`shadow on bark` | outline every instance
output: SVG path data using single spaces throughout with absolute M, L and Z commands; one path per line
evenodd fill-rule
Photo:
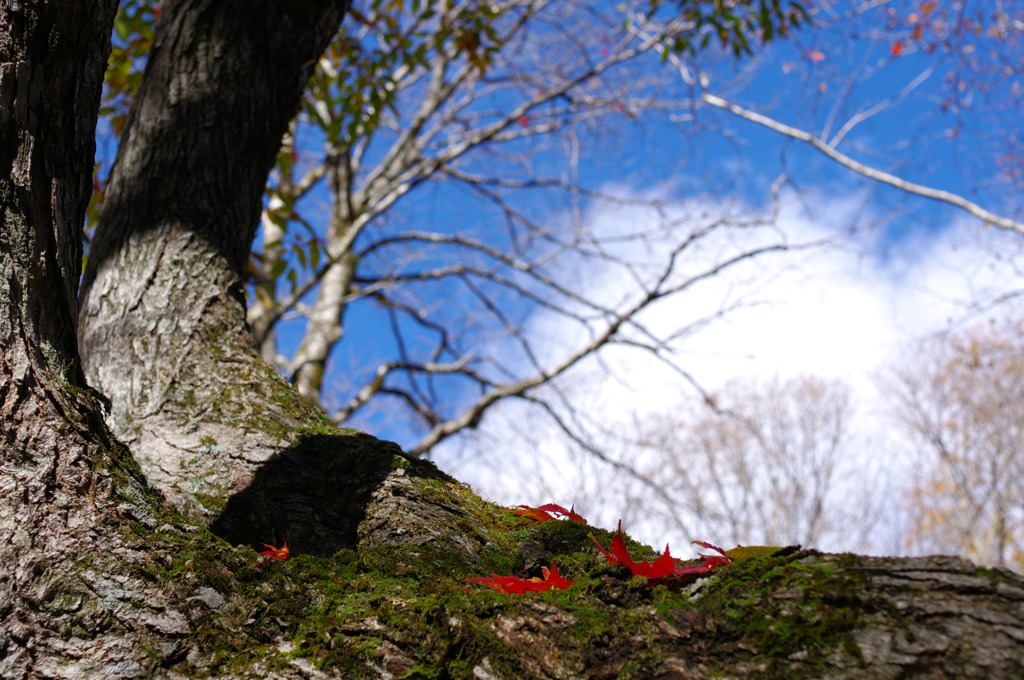
M 377 545 L 420 545 L 445 541 L 435 527 L 451 525 L 466 513 L 459 505 L 444 501 L 444 494 L 423 494 L 424 483 L 442 486 L 457 483 L 428 462 L 408 458 L 395 443 L 382 441 L 364 433 L 305 435 L 293 446 L 278 453 L 259 466 L 249 486 L 231 496 L 210 527 L 213 532 L 230 543 L 257 546 L 265 542 L 278 546 L 287 542 L 291 552 L 326 556 L 370 542 Z M 476 547 L 463 546 L 471 554 L 478 552 Z

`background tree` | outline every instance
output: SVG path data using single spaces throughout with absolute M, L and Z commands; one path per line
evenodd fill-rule
M 757 100 L 749 78 L 717 83 L 713 75 L 673 57 L 682 78 L 700 90 L 700 105 L 731 113 L 738 118 L 803 143 L 842 168 L 912 196 L 920 196 L 957 207 L 991 225 L 1019 232 L 1024 231 L 1014 201 L 1002 201 L 992 187 L 1020 181 L 1015 103 L 998 95 L 1018 89 L 1021 70 L 1018 51 L 1022 32 L 1021 10 L 979 3 L 829 1 L 819 4 L 815 16 L 819 30 L 801 37 L 804 58 L 815 66 L 806 70 L 793 60 L 783 65 L 783 73 L 800 79 L 808 105 L 797 108 L 782 107 L 784 117 L 773 117 L 763 102 Z M 782 145 L 793 180 L 800 183 L 818 164 L 806 162 L 814 157 L 799 145 Z M 935 148 L 949 150 L 964 162 L 953 171 L 959 181 L 938 177 L 949 169 L 925 162 Z M 839 34 L 861 49 L 849 51 L 830 37 Z M 888 125 L 894 115 L 906 116 L 904 125 Z M 976 203 L 976 196 L 984 196 L 996 212 Z M 901 151 L 911 146 L 916 154 L 912 159 Z M 879 82 L 895 73 L 894 84 Z M 928 131 L 939 120 L 939 132 Z M 888 138 L 894 129 L 904 136 Z M 875 137 L 874 143 L 866 142 L 868 133 Z
M 675 546 L 696 535 L 727 536 L 730 543 L 779 545 L 802 544 L 829 549 L 890 550 L 890 537 L 878 528 L 885 513 L 892 509 L 891 481 L 877 446 L 859 427 L 852 389 L 842 381 L 803 376 L 789 379 L 736 379 L 702 397 L 677 397 L 653 413 L 638 409 L 632 420 L 620 416 L 614 420 L 594 418 L 608 427 L 588 422 L 590 437 L 583 442 L 566 437 L 556 439 L 534 428 L 533 435 L 513 429 L 515 442 L 527 440 L 545 464 L 526 465 L 526 474 L 538 480 L 530 500 L 567 496 L 604 524 L 620 518 L 637 535 L 669 536 Z M 484 477 L 490 489 L 500 485 L 500 470 L 494 470 L 495 479 Z M 611 520 L 603 511 L 611 500 L 618 506 Z M 556 463 L 561 449 L 567 462 Z
M 629 203 L 588 168 L 614 139 L 617 126 L 680 104 L 666 92 L 658 63 L 670 48 L 687 54 L 687 37 L 711 30 L 714 16 L 698 3 L 681 16 L 669 11 L 656 32 L 641 38 L 627 27 L 655 6 L 643 3 L 613 6 L 519 1 L 491 4 L 470 22 L 462 6 L 428 5 L 421 16 L 373 7 L 335 44 L 312 83 L 264 215 L 262 246 L 255 254 L 256 285 L 248 316 L 263 352 L 304 395 L 323 404 L 335 422 L 360 425 L 383 419 L 419 455 L 451 435 L 475 425 L 493 404 L 510 397 L 526 397 L 551 410 L 539 387 L 601 348 L 650 304 L 635 306 L 630 299 L 600 299 L 572 271 L 615 268 L 641 278 L 633 252 L 658 248 L 676 255 L 649 263 L 644 293 L 654 292 L 653 280 L 666 277 L 706 241 L 736 228 L 729 219 L 681 220 L 662 211 L 655 229 L 597 231 L 591 217 Z M 523 331 L 538 310 L 561 317 L 584 337 L 562 363 L 545 358 L 544 341 Z M 369 354 L 345 362 L 342 343 L 347 315 L 389 328 Z M 443 26 L 478 26 L 480 50 L 466 54 L 466 37 Z M 361 55 L 356 73 L 339 71 L 339 57 Z M 802 17 L 792 5 L 776 17 L 786 26 Z M 743 44 L 723 25 L 723 42 L 742 52 Z M 427 207 L 428 203 L 464 205 L 458 213 Z M 369 105 L 354 112 L 348 92 Z M 325 147 L 310 152 L 311 138 Z M 397 51 L 417 58 L 391 59 Z M 754 256 L 764 242 L 746 249 Z
M 669 117 L 696 147 L 726 157 L 724 172 L 705 176 L 718 204 L 736 184 L 753 193 L 775 178 L 783 212 L 797 202 L 808 206 L 812 218 L 824 223 L 842 219 L 858 227 L 841 245 L 855 251 L 864 265 L 862 279 L 891 274 L 894 287 L 929 287 L 942 305 L 952 302 L 950 278 L 969 281 L 948 318 L 952 322 L 985 312 L 1019 295 L 1021 287 L 1012 283 L 1020 271 L 1021 231 L 1012 170 L 1006 172 L 1020 125 L 1016 99 L 1004 96 L 1020 86 L 1019 17 L 1016 9 L 984 3 L 832 2 L 815 5 L 816 30 L 796 35 L 797 51 L 788 44 L 758 54 L 758 60 L 727 69 L 713 60 L 670 55 L 667 60 L 690 90 L 681 93 Z M 652 496 L 654 480 L 646 472 L 632 469 L 629 436 L 645 413 L 631 410 L 630 390 L 615 391 L 615 384 L 634 382 L 645 360 L 617 361 L 616 347 L 605 347 L 595 362 L 604 377 L 588 381 L 578 365 L 546 394 L 544 414 L 508 409 L 516 415 L 485 423 L 486 432 L 455 453 L 443 452 L 445 464 L 468 461 L 476 450 L 485 459 L 481 474 L 467 462 L 464 474 L 496 497 L 515 499 L 534 492 L 542 469 L 555 489 L 565 474 L 602 481 L 575 485 L 573 499 L 595 516 L 610 477 L 630 500 Z M 969 267 L 960 259 L 955 268 L 924 282 L 907 273 L 953 239 L 961 249 L 980 249 L 991 256 Z M 702 382 L 700 350 L 693 351 L 695 325 L 671 347 L 659 347 L 679 371 L 679 383 L 699 382 L 709 390 L 718 383 Z M 667 304 L 636 320 L 649 327 L 686 313 L 685 307 Z M 613 391 L 622 402 L 595 415 L 591 390 Z M 631 27 L 641 39 L 656 34 L 659 23 L 638 21 Z M 537 460 L 510 466 L 506 462 L 523 450 L 540 452 Z M 755 335 L 738 359 L 761 352 Z M 998 261 L 1008 276 L 995 281 L 989 271 Z M 623 219 L 644 222 L 642 210 L 620 213 Z M 553 335 L 568 325 L 534 325 Z M 539 428 L 552 410 L 558 418 L 551 428 Z M 728 138 L 732 145 L 714 144 L 715 133 Z M 779 144 L 765 129 L 786 135 Z M 581 461 L 583 450 L 597 459 L 594 463 Z M 647 108 L 639 123 L 656 119 Z M 679 92 L 666 82 L 663 92 Z M 914 318 L 898 320 L 912 328 Z M 783 230 L 789 219 L 774 221 Z M 922 310 L 906 310 L 912 318 Z
M 372 7 L 329 54 L 360 54 L 358 75 L 345 75 L 335 59 L 322 61 L 288 153 L 283 154 L 263 222 L 263 244 L 255 253 L 256 282 L 248 315 L 264 355 L 308 397 L 319 400 L 337 423 L 387 429 L 418 453 L 479 422 L 492 405 L 508 397 L 527 397 L 539 405 L 538 418 L 560 410 L 561 428 L 571 423 L 570 405 L 537 388 L 570 366 L 544 363 L 544 341 L 525 331 L 536 316 L 561 317 L 568 333 L 596 337 L 620 319 L 632 323 L 647 311 L 609 307 L 576 272 L 630 273 L 639 264 L 622 253 L 671 249 L 689 239 L 688 262 L 705 238 L 757 239 L 750 228 L 729 237 L 707 227 L 738 218 L 725 208 L 707 221 L 681 218 L 659 194 L 649 230 L 599 229 L 595 218 L 646 200 L 633 189 L 647 180 L 668 187 L 672 179 L 653 179 L 637 166 L 615 187 L 598 171 L 623 126 L 649 127 L 663 145 L 685 147 L 702 131 L 729 123 L 714 113 L 717 107 L 817 144 L 843 166 L 899 188 L 950 203 L 1003 226 L 1020 226 L 956 194 L 919 183 L 931 180 L 896 163 L 880 168 L 868 167 L 846 154 L 860 150 L 860 131 L 913 94 L 920 83 L 913 78 L 901 93 L 849 110 L 851 93 L 873 87 L 878 68 L 844 69 L 841 51 L 804 49 L 807 105 L 756 107 L 802 112 L 801 125 L 815 124 L 831 110 L 820 134 L 781 125 L 723 98 L 756 83 L 756 64 L 739 78 L 718 53 L 663 50 L 665 44 L 700 20 L 643 11 L 645 7 L 512 2 L 490 5 L 490 11 L 468 23 L 454 8 L 438 22 L 432 8 L 422 17 Z M 907 31 L 901 21 L 925 21 L 902 4 L 832 3 L 814 10 L 827 29 L 851 33 L 868 26 L 893 70 L 914 51 L 946 49 L 954 54 L 927 66 L 927 73 L 971 71 L 970 60 L 957 61 L 955 45 L 971 39 L 977 26 L 928 13 L 928 30 Z M 433 26 L 491 26 L 481 42 L 486 73 L 457 51 L 465 39 L 452 32 L 444 48 Z M 344 333 L 345 317 L 373 320 L 392 329 L 347 363 L 341 348 L 361 349 L 360 335 Z M 429 66 L 386 56 L 397 52 L 432 54 Z M 346 107 L 345 91 L 370 104 L 358 113 Z M 844 83 L 838 96 L 821 92 L 820 82 Z M 907 53 L 893 54 L 891 45 L 918 37 Z M 365 86 L 378 74 L 390 83 L 383 92 Z M 435 207 L 458 202 L 468 220 Z M 688 335 L 686 327 L 663 332 L 658 341 Z M 966 106 L 957 106 L 962 126 L 972 124 Z M 663 262 L 651 261 L 652 276 L 668 271 Z M 435 300 L 458 301 L 458 315 Z M 581 357 L 603 350 L 580 343 Z M 802 175 L 778 179 L 797 187 Z M 1006 53 L 1013 41 L 992 39 Z M 998 16 L 982 30 L 1007 24 Z M 680 159 L 667 175 L 685 172 Z M 597 315 L 609 320 L 603 328 L 592 321 Z M 707 202 L 723 204 L 720 190 Z M 659 68 L 666 55 L 675 69 Z M 482 225 L 503 224 L 501 233 Z
M 864 454 L 851 427 L 854 407 L 850 388 L 840 382 L 805 376 L 782 381 L 777 378 L 763 382 L 734 381 L 712 395 L 712 407 L 702 403 L 665 412 L 647 421 L 642 446 L 665 457 L 649 475 L 658 479 L 668 493 L 661 511 L 687 535 L 696 533 L 730 537 L 727 542 L 778 545 L 789 544 L 863 546 L 877 520 L 878 497 L 856 497 L 874 482 L 863 468 Z
M 1020 569 L 1024 563 L 1024 547 L 1020 541 L 1024 525 L 1024 508 L 1020 501 L 1024 492 L 1024 411 L 1019 398 L 1024 385 L 1024 326 L 1020 322 L 978 323 L 970 328 L 925 342 L 893 375 L 887 384 L 898 418 L 918 454 L 918 473 L 907 505 L 912 524 L 907 539 L 908 548 L 916 552 L 954 552 L 967 555 L 981 563 Z

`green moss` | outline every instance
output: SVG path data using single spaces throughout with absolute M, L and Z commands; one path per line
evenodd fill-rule
M 206 651 L 203 675 L 232 676 L 259 662 L 273 672 L 300 655 L 319 669 L 343 669 L 347 678 L 376 678 L 384 662 L 395 677 L 471 678 L 483 659 L 497 676 L 529 677 L 505 638 L 498 637 L 496 622 L 552 616 L 562 622 L 550 641 L 567 673 L 581 674 L 591 667 L 604 668 L 609 677 L 648 677 L 663 669 L 665 627 L 688 630 L 711 646 L 701 652 L 714 672 L 716 654 L 750 663 L 742 674 L 748 677 L 807 677 L 838 651 L 855 664 L 860 656 L 851 634 L 873 605 L 863 597 L 863 577 L 841 567 L 839 557 L 800 553 L 783 557 L 755 558 L 718 568 L 693 597 L 648 583 L 609 563 L 592 546 L 590 535 L 608 546 L 614 533 L 570 522 L 532 523 L 480 499 L 469 489 L 418 461 L 408 461 L 408 469 L 425 473 L 414 484 L 436 502 L 461 509 L 457 530 L 482 544 L 477 563 L 429 546 L 393 546 L 342 550 L 330 557 L 302 555 L 253 569 L 257 554 L 249 548 L 228 548 L 206 532 L 173 538 L 180 547 L 166 577 L 180 581 L 202 580 L 231 598 L 231 611 L 223 615 L 267 645 L 256 649 L 233 634 L 228 624 L 201 626 L 190 643 Z M 467 584 L 464 578 L 499 573 L 526 576 L 520 546 L 526 542 L 539 546 L 566 578 L 578 580 L 574 588 L 514 596 Z M 655 549 L 626 541 L 635 559 L 654 559 Z M 736 675 L 734 667 L 719 666 L 719 672 Z M 281 640 L 293 645 L 281 652 Z
M 714 620 L 717 634 L 753 650 L 751 661 L 757 662 L 762 670 L 750 677 L 807 677 L 808 668 L 826 665 L 828 657 L 841 648 L 854 663 L 864 663 L 851 633 L 861 625 L 866 608 L 863 601 L 864 577 L 850 571 L 839 571 L 824 558 L 812 557 L 797 561 L 790 556 L 781 558 L 758 558 L 727 565 L 716 570 L 716 576 L 696 601 L 676 605 L 676 611 L 693 608 L 705 620 Z M 672 607 L 667 601 L 658 606 L 663 612 Z
M 320 423 L 312 425 L 300 427 L 294 430 L 294 434 L 299 438 L 305 437 L 318 436 L 353 435 L 362 434 L 362 432 L 353 428 L 338 428 L 330 423 Z
M 194 351 L 194 355 L 218 363 L 230 364 L 231 380 L 217 381 L 216 391 L 208 391 L 216 385 L 204 379 L 211 367 L 195 364 L 182 372 L 182 381 L 174 386 L 169 407 L 186 424 L 197 420 L 237 426 L 248 431 L 263 432 L 280 441 L 291 442 L 306 434 L 339 434 L 338 430 L 320 408 L 303 397 L 274 371 L 273 367 L 252 354 L 247 343 L 236 346 L 226 339 L 237 337 L 228 321 L 219 326 L 211 322 L 203 327 L 204 334 L 202 351 Z M 245 385 L 246 400 L 239 399 L 239 385 Z
M 228 498 L 226 494 L 193 493 L 193 497 L 206 511 L 211 516 L 216 517 L 227 504 Z
M 486 569 L 509 574 L 521 567 L 515 546 L 525 537 L 548 546 L 564 574 L 582 579 L 576 588 L 515 598 L 488 590 L 465 592 L 463 579 L 488 573 L 428 548 L 399 547 L 341 551 L 329 559 L 303 556 L 237 574 L 238 594 L 266 602 L 255 618 L 274 622 L 272 627 L 297 644 L 288 654 L 272 653 L 282 665 L 288 655 L 301 654 L 320 668 L 364 669 L 362 677 L 374 677 L 367 662 L 383 655 L 372 632 L 376 625 L 384 625 L 399 637 L 390 643 L 412 647 L 417 664 L 397 677 L 472 677 L 474 667 L 486 657 L 494 668 L 515 675 L 523 673 L 490 627 L 495 616 L 530 615 L 528 608 L 537 600 L 567 610 L 575 623 L 567 628 L 567 650 L 580 649 L 598 639 L 629 639 L 624 630 L 636 628 L 649 613 L 645 610 L 629 611 L 610 621 L 603 600 L 603 581 L 587 577 L 585 569 L 602 570 L 603 559 L 583 550 L 590 528 L 561 522 L 523 525 L 519 518 L 483 502 L 461 485 L 427 484 L 428 488 L 468 503 L 475 511 L 466 517 L 465 530 L 484 530 L 493 541 L 483 550 Z M 638 582 L 624 586 L 634 598 L 650 602 L 650 588 Z M 230 672 L 226 660 L 217 672 Z
M 594 549 L 594 544 L 589 536 L 601 537 L 597 540 L 606 539 L 610 543 L 612 534 L 581 523 L 564 521 L 549 521 L 533 525 L 529 535 L 548 553 L 554 555 L 570 555 Z

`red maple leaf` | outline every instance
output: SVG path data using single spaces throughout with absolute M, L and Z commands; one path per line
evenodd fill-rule
M 261 544 L 270 549 L 259 553 L 260 557 L 255 564 L 251 565 L 254 567 L 262 566 L 275 560 L 285 560 L 289 558 L 290 553 L 286 541 L 280 549 L 272 545 L 264 543 Z
M 600 551 L 604 554 L 609 563 L 625 565 L 631 572 L 633 576 L 642 576 L 652 579 L 661 578 L 673 574 L 676 567 L 676 560 L 670 556 L 668 545 L 663 555 L 653 562 L 634 562 L 626 549 L 621 529 L 621 520 L 620 520 L 617 533 L 613 538 L 609 551 L 599 544 L 591 534 L 591 538 Z
M 574 506 L 568 510 L 561 506 L 554 504 L 545 504 L 537 508 L 550 514 L 555 514 L 558 519 L 567 518 L 569 521 L 586 524 L 586 520 L 581 516 L 574 512 Z
M 626 549 L 622 534 L 620 521 L 618 530 L 608 551 L 591 535 L 591 538 L 610 563 L 626 566 L 634 576 L 641 576 L 664 583 L 669 586 L 682 584 L 721 565 L 730 563 L 734 560 L 727 555 L 725 551 L 718 547 L 702 541 L 692 541 L 696 545 L 717 551 L 720 555 L 706 556 L 702 562 L 695 564 L 680 564 L 678 560 L 671 557 L 668 546 L 660 557 L 653 562 L 634 562 Z
M 569 588 L 577 582 L 567 580 L 558 573 L 556 565 L 552 564 L 551 569 L 541 567 L 543 578 L 524 579 L 512 576 L 502 576 L 492 572 L 492 577 L 477 577 L 464 579 L 469 582 L 477 582 L 488 586 L 499 592 L 510 594 L 520 594 L 530 591 L 547 591 L 554 587 L 563 590 Z
M 524 505 L 522 505 L 517 508 L 504 510 L 539 522 L 551 521 L 558 518 L 539 508 L 534 508 Z
M 563 507 L 555 504 L 546 504 L 535 508 L 525 505 L 521 505 L 514 509 L 506 509 L 505 512 L 510 512 L 540 522 L 550 521 L 560 519 L 567 519 L 574 522 L 582 523 L 586 523 L 586 520 L 572 509 L 567 510 Z
M 270 549 L 259 553 L 261 555 L 268 556 L 278 560 L 286 560 L 289 556 L 289 550 L 286 541 L 281 549 L 279 549 L 272 545 L 264 543 L 261 544 Z
M 698 545 L 704 548 L 714 550 L 721 554 L 718 556 L 706 556 L 703 562 L 690 565 L 686 565 L 676 564 L 673 574 L 677 576 L 692 576 L 706 573 L 718 566 L 730 563 L 734 560 L 726 555 L 726 551 L 712 544 L 701 541 L 693 541 L 690 543 Z

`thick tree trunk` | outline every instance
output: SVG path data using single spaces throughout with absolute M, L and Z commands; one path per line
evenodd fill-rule
M 333 625 L 306 625 L 305 630 L 317 629 L 317 642 L 307 638 L 295 646 L 311 659 L 350 658 L 346 678 L 411 677 L 590 679 L 615 678 L 795 678 L 868 679 L 1021 678 L 1024 671 L 1024 578 L 1008 572 L 983 570 L 954 557 L 880 558 L 800 553 L 788 557 L 753 560 L 728 566 L 682 595 L 627 580 L 628 574 L 604 571 L 561 594 L 550 596 L 477 596 L 468 606 L 444 590 L 427 600 L 397 596 L 382 609 L 333 619 Z M 322 609 L 312 604 L 305 615 L 321 621 Z M 361 646 L 362 652 L 354 657 L 348 651 Z
M 167 602 L 160 588 L 127 572 L 126 563 L 145 564 L 150 558 L 121 530 L 140 521 L 156 524 L 150 494 L 127 450 L 108 437 L 98 402 L 85 384 L 76 349 L 74 308 L 81 260 L 82 226 L 90 193 L 96 114 L 117 0 L 83 2 L 0 3 L 0 311 L 0 546 L 0 678 L 80 677 L 83 668 L 100 675 L 110 667 L 135 668 L 139 643 L 182 628 L 178 619 L 165 611 Z
M 312 67 L 341 22 L 348 0 L 175 0 L 164 3 L 141 86 L 129 116 L 84 275 L 80 333 L 81 349 L 89 381 L 112 399 L 110 423 L 117 436 L 129 444 L 150 481 L 195 520 L 207 522 L 229 495 L 247 485 L 259 463 L 295 442 L 295 430 L 330 425 L 321 412 L 295 395 L 259 357 L 245 323 L 244 277 L 267 177 Z

